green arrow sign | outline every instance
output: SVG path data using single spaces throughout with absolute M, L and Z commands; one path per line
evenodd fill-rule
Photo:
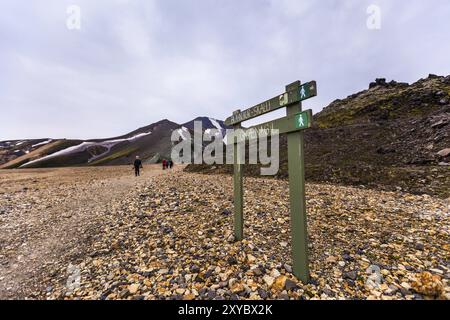
M 311 127 L 312 123 L 312 110 L 305 110 L 303 112 L 281 118 L 268 122 L 253 126 L 247 129 L 243 128 L 235 134 L 227 136 L 227 143 L 233 143 L 233 138 L 237 136 L 238 141 L 242 141 L 246 139 L 252 140 L 257 138 L 259 133 L 262 133 L 266 135 L 270 135 L 272 130 L 279 130 L 279 134 L 294 132 L 306 129 Z
M 271 99 L 257 105 L 244 111 L 240 111 L 235 113 L 230 117 L 225 120 L 225 125 L 234 125 L 273 111 L 301 101 L 306 100 L 313 97 L 317 95 L 317 86 L 315 81 L 311 81 L 302 85 L 295 86 L 288 91 Z

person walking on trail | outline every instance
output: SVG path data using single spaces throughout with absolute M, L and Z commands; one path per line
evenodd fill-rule
M 167 166 L 167 161 L 164 159 L 162 162 L 163 170 L 165 170 Z
M 173 168 L 173 164 L 174 164 L 172 160 L 169 160 L 169 168 L 172 169 Z
M 143 168 L 142 163 L 142 162 L 139 157 L 140 156 L 136 156 L 136 158 L 134 162 L 134 166 L 135 174 L 136 178 L 138 176 L 140 176 L 140 169 Z

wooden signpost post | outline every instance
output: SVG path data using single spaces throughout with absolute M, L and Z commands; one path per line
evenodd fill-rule
M 290 204 L 292 239 L 293 272 L 296 277 L 305 283 L 309 282 L 309 266 L 307 237 L 308 239 L 307 226 L 305 188 L 304 145 L 303 131 L 311 126 L 312 120 L 312 110 L 302 111 L 302 101 L 317 96 L 317 86 L 315 81 L 302 84 L 298 81 L 286 86 L 286 92 L 276 97 L 243 111 L 235 111 L 232 116 L 225 120 L 225 124 L 233 126 L 235 130 L 240 129 L 242 122 L 281 108 L 286 107 L 287 111 L 286 117 L 275 120 L 248 128 L 257 130 L 278 129 L 280 133 L 287 133 L 288 141 L 288 165 L 290 196 Z M 244 222 L 243 213 L 243 164 L 239 162 L 241 152 L 235 144 L 234 153 L 234 227 L 236 240 L 242 240 L 244 236 L 243 231 Z M 233 137 L 233 143 L 238 143 Z

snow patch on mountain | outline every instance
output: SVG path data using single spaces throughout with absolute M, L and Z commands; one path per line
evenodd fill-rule
M 31 146 L 33 148 L 45 145 L 53 141 L 54 140 L 50 139 L 49 140 L 38 143 Z
M 151 134 L 153 132 L 149 131 L 151 132 L 142 133 L 135 135 L 129 138 L 120 139 L 110 140 L 105 141 L 98 144 L 100 145 L 104 144 L 109 145 L 114 143 L 115 144 L 126 141 L 134 141 L 138 139 Z
M 25 143 L 26 142 L 28 141 L 26 140 L 22 140 L 24 141 L 20 141 L 14 145 L 16 146 L 16 147 L 21 145 Z
M 189 138 L 185 135 L 186 133 L 189 137 L 190 135 L 189 131 L 186 127 L 182 126 L 184 127 L 180 127 L 182 128 L 177 130 L 177 131 L 179 135 L 180 135 L 183 140 L 188 140 Z
M 210 121 L 217 129 L 222 130 L 224 129 L 217 120 L 213 119 L 214 118 L 209 118 Z

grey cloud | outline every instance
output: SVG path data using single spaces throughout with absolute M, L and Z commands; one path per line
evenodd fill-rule
M 31 137 L 56 137 L 87 138 L 115 136 L 165 118 L 181 123 L 202 114 L 224 119 L 235 109 L 248 107 L 283 91 L 284 86 L 294 80 L 308 81 L 314 79 L 318 81 L 320 95 L 304 104 L 317 112 L 333 100 L 364 89 L 376 76 L 411 82 L 430 73 L 450 74 L 450 44 L 448 40 L 450 4 L 447 0 L 424 1 L 418 0 L 408 1 L 313 0 L 185 1 L 178 0 L 130 1 L 47 0 L 39 1 L 11 0 L 0 3 L 0 109 L 1 115 L 0 140 Z M 66 27 L 66 7 L 73 3 L 82 8 L 82 30 L 70 32 Z M 366 26 L 366 9 L 371 4 L 379 5 L 382 11 L 382 30 L 368 30 Z

